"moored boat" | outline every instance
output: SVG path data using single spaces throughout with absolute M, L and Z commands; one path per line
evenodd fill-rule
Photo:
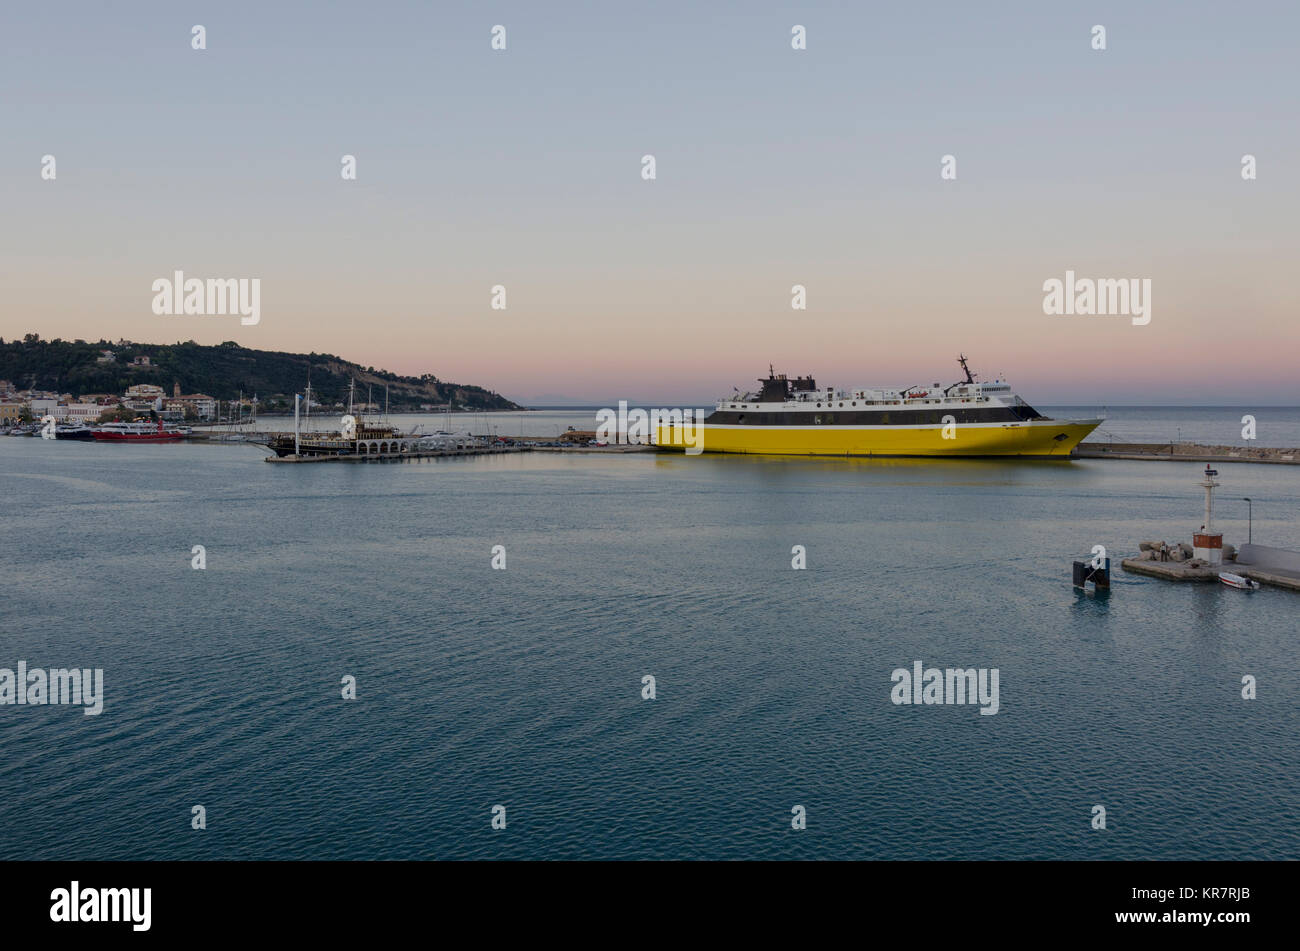
M 54 438 L 60 440 L 92 440 L 94 436 L 94 430 L 85 424 L 74 423 L 72 424 L 56 424 L 54 431 Z
M 1245 590 L 1255 590 L 1260 588 L 1260 584 L 1252 579 L 1230 572 L 1224 571 L 1219 573 L 1219 580 L 1223 583 L 1232 587 Z
M 138 420 L 134 422 L 117 422 L 104 424 L 93 431 L 95 441 L 146 443 L 157 443 L 178 442 L 186 439 L 186 434 L 174 428 L 166 426 L 161 420 L 156 423 Z
M 296 445 L 296 453 L 301 456 L 322 455 L 340 455 L 378 453 L 383 455 L 409 451 L 409 446 L 419 441 L 402 435 L 396 427 L 374 424 L 359 421 L 352 427 L 331 433 L 321 432 L 304 433 L 299 435 Z M 278 456 L 283 457 L 295 455 L 295 437 L 291 434 L 282 434 L 271 439 L 267 445 Z
M 296 437 L 292 434 L 281 434 L 270 439 L 266 444 L 278 457 L 301 456 L 329 456 L 372 455 L 384 457 L 408 453 L 419 445 L 419 438 L 401 433 L 397 427 L 366 420 L 363 413 L 359 418 L 353 415 L 353 394 L 356 384 L 350 381 L 348 411 L 339 430 L 334 432 L 300 432 Z

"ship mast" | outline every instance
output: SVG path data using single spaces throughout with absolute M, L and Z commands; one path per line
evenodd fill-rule
M 945 397 L 954 388 L 962 383 L 971 384 L 975 383 L 973 376 L 967 365 L 967 359 L 963 354 L 959 354 L 957 361 L 964 373 L 965 377 L 964 381 L 960 380 L 953 384 L 947 387 L 943 390 Z

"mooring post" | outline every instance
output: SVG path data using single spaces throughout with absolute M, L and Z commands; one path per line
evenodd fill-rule
M 1095 565 L 1094 560 L 1076 561 L 1072 562 L 1073 586 L 1085 590 L 1087 582 L 1092 581 L 1095 590 L 1108 590 L 1110 586 L 1109 580 L 1110 560 L 1107 556 L 1100 566 Z

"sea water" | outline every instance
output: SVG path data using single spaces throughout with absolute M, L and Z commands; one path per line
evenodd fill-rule
M 1300 593 L 1171 583 L 1125 574 L 1117 563 L 1144 539 L 1186 539 L 1201 520 L 1200 465 L 1125 461 L 940 461 L 531 453 L 376 464 L 268 465 L 253 445 L 120 445 L 0 438 L 0 666 L 102 669 L 103 712 L 53 705 L 0 705 L 0 859 L 896 858 L 1294 858 L 1300 851 L 1295 779 L 1300 773 Z M 1248 496 L 1255 542 L 1300 549 L 1300 469 L 1246 464 L 1222 466 L 1216 516 L 1230 543 L 1246 539 Z M 892 671 L 923 666 L 999 670 L 999 708 L 892 703 Z M 1109 596 L 1072 589 L 1070 564 L 1102 544 L 1115 562 Z M 1257 683 L 1257 699 L 1242 699 L 1244 677 Z M 806 829 L 791 828 L 796 805 L 805 808 Z M 1092 828 L 1095 806 L 1105 807 L 1106 829 Z M 504 806 L 505 829 L 492 828 L 493 807 Z

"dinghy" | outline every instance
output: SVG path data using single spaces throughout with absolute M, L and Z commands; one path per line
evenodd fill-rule
M 1254 590 L 1260 587 L 1259 583 L 1251 579 L 1229 572 L 1224 571 L 1219 573 L 1219 579 L 1225 584 L 1237 588 L 1245 590 Z

